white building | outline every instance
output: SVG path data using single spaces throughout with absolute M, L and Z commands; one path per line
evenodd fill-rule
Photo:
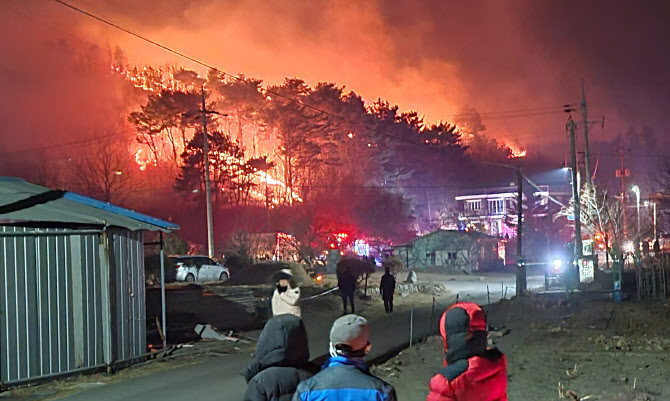
M 492 236 L 507 237 L 512 238 L 516 236 L 517 212 L 517 188 L 515 183 L 513 186 L 505 187 L 474 189 L 455 197 L 459 212 L 458 218 L 462 228 L 480 231 Z M 548 204 L 549 191 L 548 186 L 540 186 L 541 191 L 535 191 L 532 209 L 534 214 L 541 215 Z M 526 196 L 524 196 L 524 210 L 529 208 Z

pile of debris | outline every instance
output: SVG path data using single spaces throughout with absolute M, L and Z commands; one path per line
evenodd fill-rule
M 634 338 L 617 335 L 610 337 L 601 335 L 595 338 L 589 337 L 589 341 L 599 345 L 602 345 L 605 351 L 646 351 L 648 352 L 663 351 L 670 348 L 670 340 L 663 338 L 645 336 Z
M 430 295 L 439 295 L 445 292 L 447 289 L 445 285 L 438 283 L 433 283 L 429 282 L 427 283 L 401 283 L 396 285 L 395 293 L 402 296 L 406 296 L 411 293 L 422 293 Z M 379 294 L 379 287 L 375 286 L 376 287 L 368 287 L 368 291 L 375 294 Z

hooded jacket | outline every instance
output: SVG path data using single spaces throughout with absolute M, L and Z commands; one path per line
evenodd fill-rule
M 430 379 L 427 401 L 507 401 L 507 386 L 506 359 L 503 353 L 496 348 L 488 348 L 486 314 L 477 304 L 469 302 L 462 302 L 453 305 L 443 313 L 440 322 L 440 332 L 443 339 L 445 355 L 444 366 L 441 371 Z
M 318 371 L 318 367 L 310 364 L 306 330 L 301 319 L 291 314 L 285 314 L 271 318 L 266 324 L 259 338 L 253 360 L 242 373 L 248 384 L 244 397 L 244 401 L 290 400 L 300 382 L 310 377 Z
M 274 291 L 271 302 L 273 315 L 276 316 L 284 314 L 291 314 L 301 318 L 301 308 L 299 304 L 300 292 L 300 287 L 286 287 L 284 290 L 278 287 Z

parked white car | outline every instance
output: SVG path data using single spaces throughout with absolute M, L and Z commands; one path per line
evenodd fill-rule
M 169 258 L 175 269 L 176 281 L 182 282 L 226 281 L 230 277 L 230 273 L 228 269 L 217 262 L 206 256 L 190 255 L 172 256 Z

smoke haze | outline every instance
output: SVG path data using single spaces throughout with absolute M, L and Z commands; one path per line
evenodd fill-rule
M 300 77 L 312 84 L 319 81 L 335 82 L 362 95 L 370 103 L 380 97 L 398 105 L 404 110 L 418 110 L 428 121 L 451 120 L 466 104 L 482 112 L 488 135 L 534 149 L 553 142 L 568 147 L 564 135 L 566 115 L 559 111 L 533 116 L 493 115 L 489 112 L 555 107 L 568 103 L 579 105 L 583 78 L 593 120 L 607 115 L 606 127 L 593 130 L 594 140 L 606 140 L 633 126 L 647 125 L 663 137 L 670 127 L 666 112 L 670 107 L 670 57 L 665 48 L 669 34 L 670 6 L 664 1 L 477 1 L 297 1 L 131 0 L 72 0 L 71 3 L 224 70 L 263 79 L 266 84 L 278 83 L 285 77 Z M 122 48 L 131 63 L 142 65 L 178 64 L 204 72 L 202 68 L 48 0 L 5 1 L 0 21 L 0 82 L 2 86 L 0 116 L 2 151 L 49 145 L 91 136 L 123 117 L 136 103 L 119 78 L 109 74 L 110 49 Z

